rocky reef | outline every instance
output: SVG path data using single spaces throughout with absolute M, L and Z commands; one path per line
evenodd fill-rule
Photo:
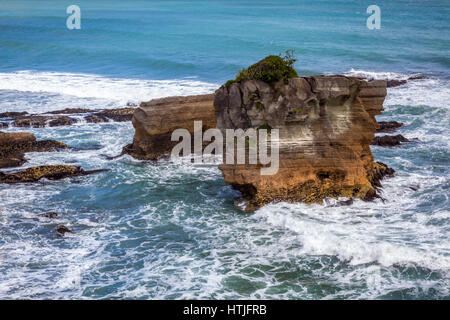
M 0 128 L 16 127 L 25 128 L 38 128 L 51 127 L 66 126 L 74 124 L 78 122 L 78 118 L 73 115 L 82 116 L 87 123 L 100 123 L 112 121 L 119 122 L 131 121 L 135 108 L 133 107 L 124 107 L 126 108 L 95 110 L 80 108 L 69 108 L 54 111 L 43 114 L 30 114 L 27 112 L 8 112 L 0 113 Z
M 252 210 L 273 201 L 320 203 L 327 197 L 336 198 L 343 197 L 368 199 L 376 196 L 376 190 L 380 185 L 379 180 L 385 175 L 394 173 L 385 164 L 375 162 L 370 149 L 370 144 L 378 127 L 375 116 L 383 110 L 382 104 L 386 95 L 386 81 L 378 80 L 369 82 L 358 78 L 339 76 L 313 76 L 283 79 L 273 84 L 266 83 L 260 80 L 246 80 L 232 83 L 217 90 L 214 103 L 217 128 L 222 130 L 231 129 L 265 128 L 279 130 L 279 169 L 275 175 L 260 175 L 261 164 L 223 164 L 219 166 L 226 182 L 241 192 L 246 201 L 246 210 Z
M 0 183 L 23 183 L 36 182 L 44 178 L 50 180 L 58 180 L 69 177 L 75 177 L 88 175 L 105 171 L 106 170 L 91 170 L 87 171 L 78 166 L 58 165 L 53 165 L 51 166 L 40 166 L 17 170 L 11 173 L 7 173 L 0 171 Z
M 202 121 L 203 131 L 215 127 L 214 109 L 213 105 L 214 95 L 208 94 L 204 95 L 172 97 L 152 100 L 148 102 L 144 102 L 135 110 L 132 122 L 135 129 L 135 133 L 132 144 L 125 146 L 123 151 L 138 159 L 145 160 L 155 160 L 170 153 L 172 149 L 179 141 L 171 141 L 172 132 L 176 129 L 183 128 L 193 133 L 194 129 L 194 121 Z

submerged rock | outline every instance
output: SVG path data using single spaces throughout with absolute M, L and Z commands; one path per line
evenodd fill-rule
M 373 145 L 390 147 L 397 146 L 401 145 L 404 142 L 411 142 L 410 140 L 399 134 L 400 135 L 392 135 L 378 136 L 374 137 L 374 138 L 371 144 Z
M 67 227 L 63 225 L 58 225 L 54 232 L 56 236 L 60 236 L 61 237 L 63 236 L 67 233 L 72 233 L 74 232 Z
M 394 132 L 399 128 L 403 126 L 404 124 L 401 122 L 394 121 L 390 121 L 384 122 L 386 121 L 381 121 L 379 122 L 378 123 L 379 127 L 377 130 L 377 132 L 389 133 Z
M 102 111 L 94 113 L 85 117 L 85 120 L 89 123 L 97 123 L 113 121 L 118 122 L 122 122 L 131 121 L 136 108 L 129 108 L 111 109 L 106 109 Z
M 26 162 L 24 156 L 28 152 L 38 152 L 51 151 L 70 148 L 66 144 L 53 140 L 49 140 L 37 141 L 34 135 L 22 132 L 16 133 L 8 133 L 0 132 L 0 168 L 3 168 L 19 166 Z
M 13 120 L 11 125 L 15 127 L 34 128 L 42 128 L 47 126 L 47 125 L 51 127 L 71 125 L 79 121 L 75 118 L 66 115 L 74 114 L 78 115 L 82 114 L 91 113 L 83 118 L 89 123 L 96 123 L 113 121 L 120 122 L 131 121 L 135 108 L 131 107 L 124 107 L 126 108 L 113 109 L 95 110 L 80 108 L 68 108 L 61 110 L 52 111 L 45 114 L 29 114 L 26 112 L 10 112 L 0 113 L 0 119 Z M 7 122 L 0 122 L 0 128 L 8 126 Z
M 395 87 L 403 85 L 407 83 L 407 80 L 397 80 L 393 79 L 391 80 L 387 80 L 387 86 L 388 88 Z
M 138 159 L 145 160 L 155 160 L 162 156 L 169 154 L 178 141 L 171 141 L 171 137 L 172 133 L 175 129 L 184 128 L 193 134 L 194 128 L 194 121 L 202 121 L 203 127 L 203 131 L 215 127 L 214 110 L 213 103 L 214 95 L 210 94 L 206 95 L 201 95 L 182 97 L 172 97 L 152 100 L 148 102 L 141 103 L 140 107 L 136 109 L 132 121 L 135 131 L 133 143 L 124 147 L 123 152 L 129 154 Z
M 39 214 L 36 216 L 48 218 L 51 219 L 56 219 L 58 216 L 59 215 L 55 212 L 49 212 L 45 213 Z
M 88 109 L 82 108 L 68 108 L 61 110 L 57 110 L 49 112 L 47 113 L 52 114 L 78 114 L 95 112 L 95 110 Z
M 23 183 L 36 182 L 44 178 L 51 180 L 58 180 L 69 177 L 74 177 L 83 176 L 96 173 L 106 171 L 104 170 L 96 170 L 86 171 L 81 168 L 77 166 L 59 165 L 53 165 L 49 166 L 40 166 L 17 170 L 17 171 L 11 173 L 7 173 L 0 171 L 0 183 Z
M 369 147 L 378 126 L 374 116 L 380 114 L 383 108 L 382 104 L 386 95 L 386 81 L 380 80 L 367 82 L 358 78 L 339 76 L 313 76 L 307 77 L 285 79 L 272 85 L 258 80 L 248 80 L 232 83 L 217 90 L 214 102 L 217 127 L 224 132 L 228 129 L 279 129 L 279 169 L 274 175 L 261 175 L 262 164 L 223 164 L 219 166 L 226 183 L 240 191 L 247 202 L 246 209 L 253 210 L 273 201 L 320 203 L 326 198 L 336 198 L 343 197 L 369 199 L 376 196 L 376 189 L 382 177 L 392 172 L 385 164 L 375 162 Z
M 28 114 L 28 112 L 2 112 L 4 113 L 0 113 L 0 119 L 12 119 L 18 117 L 23 116 Z

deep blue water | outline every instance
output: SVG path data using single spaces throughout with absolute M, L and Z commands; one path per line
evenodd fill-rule
M 295 49 L 298 74 L 342 73 L 380 78 L 403 79 L 419 73 L 427 78 L 388 90 L 384 114 L 378 119 L 403 121 L 406 125 L 398 132 L 409 138 L 419 138 L 420 142 L 393 149 L 373 147 L 374 157 L 397 170 L 395 177 L 384 182 L 384 201 L 369 203 L 357 201 L 350 207 L 337 207 L 330 201 L 321 206 L 283 203 L 269 205 L 252 214 L 245 214 L 233 204 L 240 196 L 224 183 L 220 171 L 214 166 L 192 166 L 167 163 L 145 163 L 126 157 L 110 161 L 102 155 L 116 155 L 131 141 L 134 132 L 131 123 L 86 124 L 82 122 L 70 127 L 27 129 L 41 139 L 56 139 L 75 147 L 101 146 L 100 150 L 27 154 L 29 161 L 24 166 L 67 163 L 80 165 L 87 169 L 108 168 L 109 172 L 77 179 L 26 185 L 0 186 L 0 298 L 136 298 L 141 299 L 206 298 L 370 298 L 387 299 L 450 298 L 450 110 L 450 6 L 448 1 L 229 1 L 20 1 L 1 0 L 0 5 L 0 111 L 43 112 L 70 107 L 113 108 L 165 96 L 212 92 L 241 69 L 268 55 Z M 66 25 L 66 8 L 73 3 L 81 7 L 81 30 L 67 30 Z M 368 30 L 366 7 L 375 3 L 381 7 L 381 30 Z M 68 225 L 76 233 L 64 238 L 55 238 L 52 232 L 58 223 Z M 37 213 L 58 211 L 59 219 L 36 218 Z

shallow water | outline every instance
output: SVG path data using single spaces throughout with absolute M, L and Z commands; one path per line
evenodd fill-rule
M 65 2 L 43 1 L 32 10 L 28 1 L 2 1 L 0 19 L 0 111 L 43 112 L 70 107 L 113 108 L 164 96 L 209 93 L 241 68 L 267 54 L 295 48 L 300 59 L 296 66 L 299 73 L 342 73 L 380 78 L 402 79 L 420 72 L 429 78 L 388 90 L 384 114 L 377 119 L 405 122 L 399 133 L 420 140 L 397 148 L 371 147 L 376 159 L 396 169 L 395 177 L 383 181 L 383 201 L 368 202 L 358 201 L 344 208 L 331 199 L 323 205 L 273 203 L 248 215 L 233 205 L 240 195 L 225 184 L 217 167 L 167 163 L 146 163 L 127 157 L 111 160 L 105 157 L 119 154 L 122 147 L 132 141 L 133 129 L 131 123 L 78 124 L 66 127 L 25 130 L 42 139 L 55 139 L 76 147 L 100 147 L 95 150 L 30 153 L 24 167 L 46 164 L 75 164 L 87 169 L 107 168 L 111 171 L 86 177 L 21 185 L 0 185 L 0 298 L 60 299 L 65 298 L 123 298 L 146 299 L 202 298 L 323 299 L 362 298 L 393 299 L 450 298 L 450 125 L 450 87 L 448 22 L 442 20 L 448 10 L 438 1 L 431 1 L 418 12 L 419 3 L 411 1 L 380 1 L 384 16 L 380 32 L 372 33 L 365 28 L 365 1 L 354 3 L 318 1 L 299 4 L 293 1 L 277 2 L 277 6 L 266 2 L 256 8 L 249 2 L 204 2 L 202 7 L 175 2 L 135 1 L 125 7 L 118 2 L 80 1 L 84 17 L 82 31 L 76 35 L 65 29 Z M 63 238 L 54 237 L 53 231 L 61 223 L 76 232 Z M 58 211 L 58 220 L 38 218 L 37 213 Z M 424 19 L 429 22 L 420 29 L 416 24 Z M 392 33 L 391 29 L 400 27 L 402 34 Z M 369 48 L 372 54 L 362 52 L 362 48 Z M 18 127 L 6 131 L 25 131 Z M 66 41 L 57 38 L 62 34 Z

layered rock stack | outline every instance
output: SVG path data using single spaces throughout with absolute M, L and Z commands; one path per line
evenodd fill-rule
M 177 129 L 183 128 L 192 133 L 194 132 L 194 121 L 202 121 L 203 126 L 203 130 L 215 127 L 214 109 L 213 105 L 214 95 L 208 94 L 206 95 L 171 97 L 153 100 L 141 103 L 140 107 L 135 110 L 132 120 L 135 132 L 133 143 L 124 147 L 124 152 L 129 154 L 138 159 L 145 160 L 155 160 L 170 153 L 172 149 L 178 142 L 176 141 L 171 141 L 172 132 Z
M 241 192 L 246 202 L 246 209 L 253 210 L 273 201 L 320 203 L 326 198 L 344 197 L 369 199 L 375 197 L 382 177 L 393 173 L 392 169 L 381 163 L 375 162 L 369 146 L 379 126 L 374 116 L 382 112 L 387 85 L 385 80 L 367 81 L 361 78 L 341 76 L 319 76 L 299 77 L 293 68 L 294 59 L 289 54 L 285 57 L 270 56 L 240 72 L 235 80 L 230 80 L 212 95 L 163 98 L 144 103 L 135 111 L 132 121 L 136 130 L 132 145 L 125 146 L 123 151 L 138 159 L 153 160 L 169 154 L 178 141 L 171 141 L 172 132 L 183 127 L 193 133 L 195 121 L 202 121 L 204 130 L 216 127 L 222 131 L 225 137 L 227 129 L 278 130 L 279 136 L 279 167 L 276 173 L 263 176 L 261 168 L 268 167 L 260 162 L 253 164 L 224 163 L 219 166 L 225 181 Z M 250 145 L 249 141 L 245 146 L 247 153 Z
M 225 181 L 243 194 L 244 199 L 248 200 L 246 209 L 254 209 L 273 201 L 320 203 L 326 198 L 350 197 L 369 198 L 375 196 L 380 177 L 393 172 L 386 165 L 375 162 L 370 149 L 370 144 L 378 127 L 374 115 L 380 114 L 383 108 L 382 104 L 386 95 L 386 81 L 381 80 L 368 82 L 358 78 L 339 76 L 314 76 L 284 79 L 272 84 L 257 80 L 246 80 L 221 87 L 216 93 L 214 104 L 218 129 L 231 129 L 266 128 L 279 130 L 279 171 L 274 175 L 260 175 L 261 164 L 251 165 L 224 164 L 220 165 Z

